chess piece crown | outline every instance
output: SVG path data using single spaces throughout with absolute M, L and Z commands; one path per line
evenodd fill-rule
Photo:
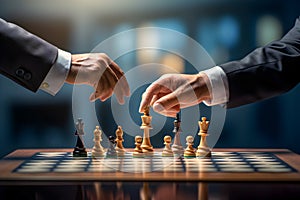
M 141 115 L 142 123 L 141 127 L 148 126 L 146 127 L 151 127 L 151 123 L 152 117 L 150 115 L 149 107 L 148 107 L 144 109 L 144 114 L 142 117 Z
M 196 156 L 201 157 L 211 157 L 211 150 L 207 143 L 206 137 L 210 134 L 207 134 L 209 125 L 209 121 L 206 120 L 206 117 L 202 117 L 202 121 L 198 121 L 200 130 L 198 134 L 200 137 L 201 135 L 200 143 L 197 150 L 196 155 Z
M 209 124 L 211 122 L 207 121 L 206 117 L 202 117 L 202 121 L 200 121 L 198 122 L 200 129 L 200 131 L 198 135 L 204 135 L 202 134 L 209 135 L 207 134 L 208 130 Z
M 99 128 L 101 127 L 97 126 L 96 125 L 96 130 L 95 128 L 94 133 L 95 137 L 99 138 L 98 137 L 101 139 L 100 141 L 101 141 L 103 140 L 100 138 L 102 132 L 101 131 Z

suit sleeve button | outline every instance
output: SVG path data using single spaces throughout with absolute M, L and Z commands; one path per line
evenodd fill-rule
M 25 81 L 26 80 L 30 80 L 32 76 L 31 73 L 25 73 L 24 76 Z
M 15 71 L 15 72 L 17 76 L 22 77 L 24 76 L 25 71 L 22 69 L 20 68 Z

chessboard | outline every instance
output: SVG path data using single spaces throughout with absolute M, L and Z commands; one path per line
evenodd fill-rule
M 226 149 L 214 148 L 212 152 L 211 158 L 207 158 L 163 157 L 162 154 L 163 149 L 155 149 L 153 155 L 149 157 L 137 158 L 133 156 L 133 149 L 126 149 L 126 154 L 122 157 L 95 157 L 91 156 L 91 149 L 87 149 L 87 157 L 73 157 L 73 149 L 19 149 L 9 154 L 0 160 L 0 182 L 19 184 L 33 182 L 39 182 L 39 184 L 51 182 L 80 182 L 95 181 L 99 182 L 108 181 L 132 181 L 136 182 L 153 181 L 182 182 L 180 181 L 211 181 L 215 182 L 234 181 L 270 181 L 274 182 L 279 181 L 300 181 L 300 155 L 292 152 L 286 149 Z
M 92 157 L 90 151 L 87 157 L 73 157 L 72 153 L 68 152 L 38 152 L 30 158 L 26 160 L 13 170 L 14 173 L 39 173 L 62 172 L 66 173 L 75 172 L 125 172 L 134 173 L 157 172 L 185 172 L 189 173 L 193 172 L 197 173 L 224 172 L 245 172 L 286 173 L 295 172 L 296 170 L 275 155 L 269 152 L 213 152 L 211 158 L 194 158 L 174 157 L 163 157 L 161 152 L 155 152 L 152 157 L 136 158 L 130 152 L 126 152 L 124 156 L 112 158 L 113 157 Z
M 114 199 L 125 199 L 120 197 L 125 197 L 129 196 L 133 199 L 141 199 L 145 196 L 150 197 L 159 197 L 177 199 L 197 199 L 205 200 L 213 198 L 220 199 L 227 197 L 231 199 L 274 199 L 274 195 L 283 199 L 299 199 L 300 165 L 300 155 L 285 149 L 225 149 L 213 148 L 211 158 L 162 157 L 162 149 L 155 149 L 152 157 L 133 158 L 133 150 L 126 149 L 125 157 L 91 157 L 91 149 L 87 149 L 87 157 L 73 157 L 73 148 L 66 149 L 17 149 L 0 160 L 0 184 L 7 189 L 7 196 L 0 196 L 4 199 L 12 199 L 11 196 L 18 196 L 13 199 L 33 199 L 37 196 L 41 199 L 91 199 L 82 197 L 96 197 L 94 199 L 113 199 L 107 197 L 115 197 Z M 25 198 L 24 193 L 28 198 Z

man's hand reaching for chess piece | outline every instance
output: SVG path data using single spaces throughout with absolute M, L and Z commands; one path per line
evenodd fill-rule
M 204 101 L 205 104 L 210 106 L 217 105 L 221 105 L 227 108 L 232 108 L 255 102 L 283 94 L 295 87 L 300 81 L 299 71 L 300 59 L 300 17 L 298 17 L 293 28 L 284 35 L 281 39 L 273 41 L 264 46 L 257 48 L 241 59 L 225 63 L 200 72 L 199 75 L 167 75 L 163 76 L 152 84 L 146 91 L 142 99 L 140 110 L 141 113 L 146 105 L 153 105 L 153 110 L 171 117 L 182 108 Z M 197 97 L 191 99 L 191 94 L 193 94 L 193 89 Z
M 210 99 L 210 94 L 207 85 L 208 78 L 203 72 L 198 74 L 189 75 L 185 74 L 166 74 L 162 76 L 148 87 L 144 93 L 142 99 L 140 106 L 140 112 L 143 112 L 145 108 L 149 105 L 153 106 L 154 111 L 169 117 L 175 117 L 178 112 L 183 108 L 184 108 L 198 104 L 203 101 Z
M 105 54 L 101 53 L 93 53 L 91 54 L 78 54 L 72 55 L 71 63 L 71 67 L 67 77 L 66 82 L 72 84 L 86 84 L 92 86 L 95 90 L 90 97 L 90 101 L 94 101 L 98 99 L 104 101 L 110 97 L 114 93 L 119 103 L 122 104 L 124 103 L 124 96 L 130 96 L 130 91 L 128 83 L 121 68 L 114 62 Z

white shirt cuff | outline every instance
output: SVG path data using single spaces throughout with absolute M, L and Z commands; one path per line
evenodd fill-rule
M 207 84 L 211 97 L 211 99 L 203 102 L 207 105 L 210 106 L 216 105 L 228 103 L 229 97 L 229 92 L 227 76 L 226 75 L 222 68 L 218 66 L 205 70 L 199 73 L 204 73 L 208 76 L 209 82 Z
M 42 83 L 39 88 L 40 89 L 54 96 L 60 90 L 64 83 L 67 77 L 70 68 L 71 62 L 71 54 L 68 52 L 58 49 L 58 55 L 56 61 L 53 65 Z

